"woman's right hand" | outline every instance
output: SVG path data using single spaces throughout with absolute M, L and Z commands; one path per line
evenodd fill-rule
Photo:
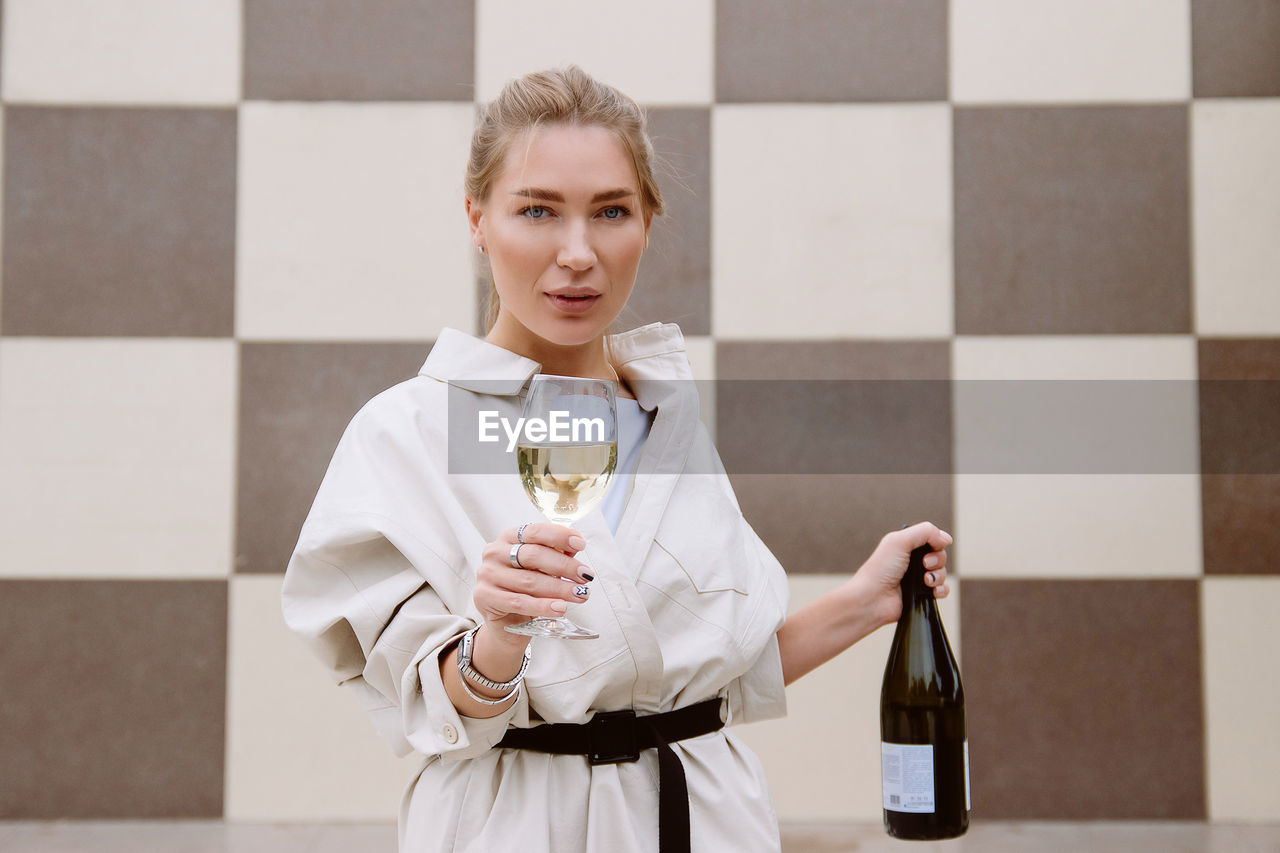
M 545 521 L 524 525 L 518 560 L 522 568 L 513 567 L 510 560 L 511 547 L 517 543 L 517 527 L 508 528 L 496 540 L 486 544 L 478 571 L 473 600 L 487 624 L 499 629 L 525 621 L 536 616 L 556 617 L 564 614 L 568 603 L 581 603 L 587 600 L 590 591 L 586 586 L 594 577 L 590 569 L 574 557 L 587 546 L 581 534 L 571 528 Z

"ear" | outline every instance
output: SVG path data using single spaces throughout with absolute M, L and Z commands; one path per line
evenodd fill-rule
M 472 243 L 478 247 L 484 244 L 484 213 L 481 205 L 468 196 L 465 200 L 465 206 Z

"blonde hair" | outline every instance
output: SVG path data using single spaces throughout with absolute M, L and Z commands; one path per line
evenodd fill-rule
M 654 152 L 646 130 L 646 115 L 635 101 L 617 89 L 597 80 L 575 64 L 561 68 L 535 72 L 510 81 L 493 101 L 481 107 L 471 143 L 464 184 L 466 195 L 478 202 L 485 201 L 505 162 L 510 145 L 519 135 L 541 125 L 560 124 L 582 127 L 600 127 L 614 132 L 634 165 L 639 187 L 640 203 L 646 215 L 661 215 L 664 209 L 661 193 L 654 176 Z M 496 286 L 490 278 L 485 329 L 491 329 L 498 318 L 499 302 Z

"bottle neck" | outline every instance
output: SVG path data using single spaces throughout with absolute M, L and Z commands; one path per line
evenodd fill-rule
M 921 606 L 933 606 L 934 600 L 933 590 L 925 582 L 925 571 L 923 563 L 923 557 L 933 550 L 926 545 L 914 550 L 910 556 L 909 565 L 900 583 L 904 615 L 911 608 Z

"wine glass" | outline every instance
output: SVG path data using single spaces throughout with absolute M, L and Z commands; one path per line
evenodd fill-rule
M 538 510 L 553 522 L 569 525 L 585 516 L 602 501 L 617 466 L 617 415 L 614 383 L 607 380 L 540 374 L 532 378 L 524 406 L 524 423 L 517 444 L 517 464 L 523 488 Z M 526 622 L 505 627 L 507 631 L 527 636 L 572 639 L 597 638 L 599 634 L 576 625 L 566 617 L 535 617 Z

